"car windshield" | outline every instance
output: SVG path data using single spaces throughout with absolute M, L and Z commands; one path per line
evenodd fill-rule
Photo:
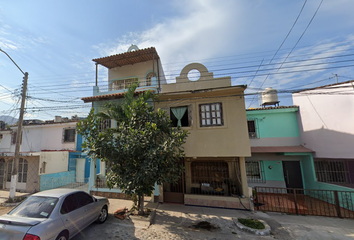
M 35 196 L 31 196 L 15 208 L 10 212 L 9 211 L 9 215 L 25 217 L 38 218 L 48 218 L 56 205 L 58 201 L 58 198 L 52 197 Z

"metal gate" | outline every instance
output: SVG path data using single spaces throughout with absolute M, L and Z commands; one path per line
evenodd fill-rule
M 183 172 L 180 178 L 177 183 L 173 184 L 172 183 L 163 185 L 163 196 L 164 202 L 169 203 L 173 203 L 184 204 L 185 183 L 184 178 L 184 174 Z
M 257 211 L 266 211 L 287 213 L 301 215 L 310 215 L 334 217 L 345 218 L 354 218 L 354 191 L 337 191 L 327 190 L 305 189 L 277 188 L 271 187 L 255 187 L 254 195 L 254 204 Z

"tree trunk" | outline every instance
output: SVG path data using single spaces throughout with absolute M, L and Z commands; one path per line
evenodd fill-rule
M 144 195 L 139 195 L 139 207 L 138 205 L 139 210 L 138 214 L 140 215 L 144 215 Z

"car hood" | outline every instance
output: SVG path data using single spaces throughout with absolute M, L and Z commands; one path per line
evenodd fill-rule
M 27 218 L 8 215 L 2 215 L 4 216 L 0 216 L 0 239 L 12 239 L 22 239 L 31 227 L 36 225 L 40 223 L 46 219 Z

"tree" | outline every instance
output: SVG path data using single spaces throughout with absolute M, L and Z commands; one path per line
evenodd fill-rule
M 166 116 L 166 112 L 159 108 L 156 112 L 148 101 L 157 100 L 156 96 L 149 91 L 144 92 L 137 97 L 133 97 L 137 85 L 132 85 L 128 90 L 120 104 L 114 103 L 110 103 L 106 104 L 101 112 L 96 114 L 92 110 L 86 119 L 78 122 L 78 131 L 85 139 L 83 146 L 91 157 L 99 159 L 106 162 L 110 170 L 107 175 L 107 184 L 110 188 L 117 185 L 123 193 L 130 195 L 136 194 L 138 198 L 139 215 L 144 213 L 144 194 L 151 194 L 154 189 L 155 183 L 159 184 L 168 183 L 176 183 L 180 177 L 183 170 L 180 160 L 184 158 L 184 151 L 183 146 L 187 137 L 187 131 L 183 131 L 179 128 L 173 128 L 170 121 Z M 101 129 L 100 124 L 102 120 L 113 119 L 117 122 L 117 127 L 113 128 Z

